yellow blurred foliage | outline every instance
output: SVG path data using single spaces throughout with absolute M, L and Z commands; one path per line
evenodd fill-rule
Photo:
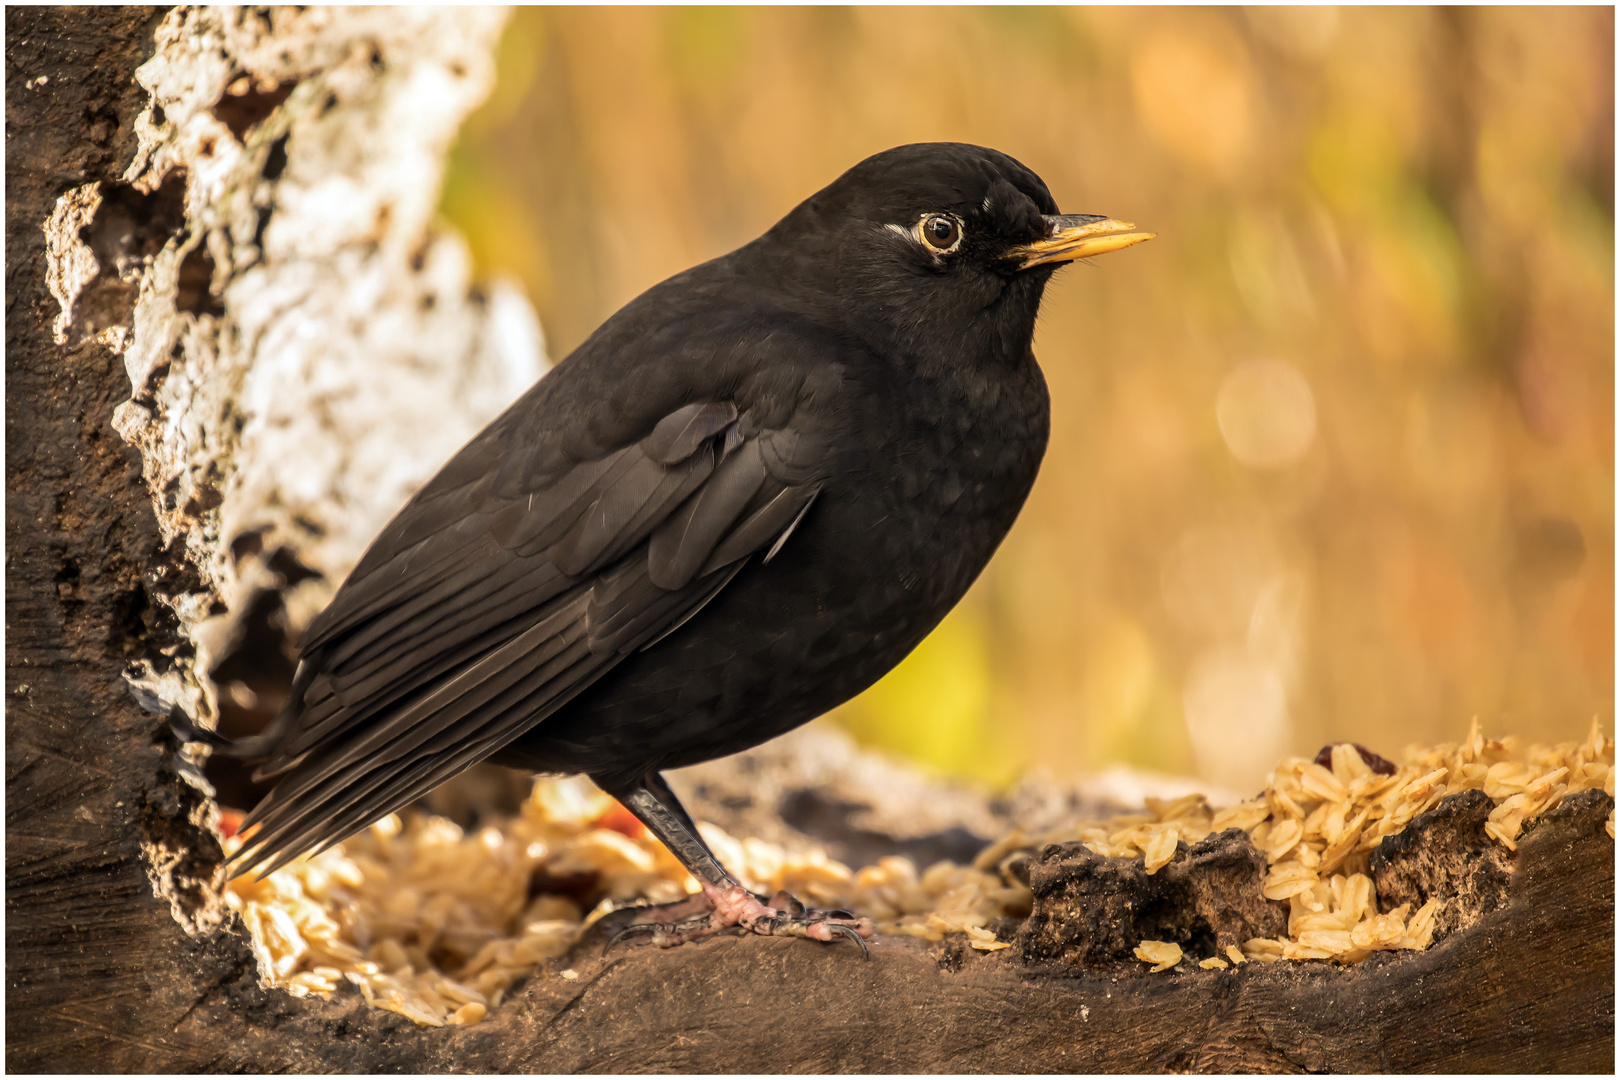
M 468 235 L 484 271 L 514 275 L 533 296 L 557 358 L 644 287 L 745 242 L 861 157 L 903 142 L 962 139 L 1006 150 L 1042 174 L 1066 212 L 1106 212 L 1158 231 L 1154 244 L 1064 272 L 1051 285 L 1036 344 L 1053 396 L 1053 439 L 1031 502 L 982 581 L 912 658 L 838 716 L 863 738 L 948 771 L 1002 781 L 1033 765 L 1064 774 L 1120 761 L 1254 787 L 1279 752 L 1312 753 L 1327 740 L 1352 739 L 1383 751 L 1460 736 L 1470 722 L 1543 740 L 1579 739 L 1595 713 L 1611 723 L 1614 697 L 1613 8 L 520 8 L 500 46 L 500 86 L 462 135 L 444 197 L 445 215 Z

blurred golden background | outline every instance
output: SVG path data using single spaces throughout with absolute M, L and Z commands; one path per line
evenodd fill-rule
M 1103 212 L 1159 232 L 1156 242 L 1060 273 L 1049 290 L 1035 346 L 1053 393 L 1053 438 L 1030 504 L 965 602 L 899 670 L 833 717 L 863 739 L 947 772 L 1001 783 L 1032 767 L 1063 775 L 1125 763 L 1253 789 L 1278 757 L 1348 738 L 1390 755 L 1408 743 L 1460 738 L 1476 714 L 1487 732 L 1576 740 L 1596 715 L 1611 728 L 1614 702 L 1613 8 L 907 8 L 532 8 L 515 11 L 499 52 L 500 84 L 455 151 L 442 209 L 469 238 L 483 273 L 514 275 L 534 300 L 557 360 L 614 310 L 657 280 L 744 243 L 859 159 L 899 143 L 959 139 L 1008 151 L 1041 174 L 1066 212 Z

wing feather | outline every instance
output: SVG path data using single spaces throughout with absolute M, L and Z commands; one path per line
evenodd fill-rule
M 689 404 L 671 413 L 658 423 L 651 434 L 640 445 L 654 459 L 666 464 L 674 464 L 696 453 L 700 446 L 722 431 L 738 418 L 738 411 L 733 401 Z
M 576 576 L 611 559 L 614 554 L 640 542 L 652 522 L 666 514 L 671 506 L 705 482 L 714 468 L 712 452 L 705 451 L 672 468 L 647 456 L 639 446 L 624 450 L 625 468 L 564 536 L 546 550 L 550 561 L 567 575 Z
M 675 590 L 683 588 L 695 578 L 710 554 L 765 482 L 766 476 L 757 441 L 750 439 L 726 457 L 708 482 L 651 534 L 649 556 L 652 583 L 666 589 Z
M 402 602 L 420 596 L 465 566 L 469 552 L 489 544 L 491 538 L 477 530 L 478 521 L 464 519 L 461 533 L 449 532 L 422 541 L 405 551 L 381 574 L 373 574 L 351 586 L 345 582 L 342 606 L 330 605 L 311 623 L 302 646 L 305 651 L 314 649 L 346 632 L 358 624 Z
M 704 575 L 760 549 L 769 547 L 764 560 L 770 561 L 819 493 L 819 485 L 810 484 L 797 487 L 784 488 L 735 528 L 715 547 L 700 571 Z

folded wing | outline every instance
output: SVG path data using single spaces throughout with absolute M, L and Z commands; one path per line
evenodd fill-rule
M 330 846 L 418 797 L 527 732 L 631 653 L 669 634 L 718 593 L 755 553 L 773 558 L 819 491 L 818 440 L 788 425 L 756 430 L 730 401 L 692 403 L 668 413 L 637 441 L 588 460 L 572 460 L 552 442 L 508 438 L 510 426 L 496 425 L 462 451 L 388 526 L 305 636 L 288 727 L 258 773 L 282 778 L 243 824 L 255 830 L 233 861 L 243 865 L 268 860 L 267 873 L 305 850 Z

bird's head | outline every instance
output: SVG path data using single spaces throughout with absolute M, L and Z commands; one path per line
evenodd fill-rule
M 1010 361 L 1020 360 L 1027 352 L 1044 286 L 1059 265 L 1139 244 L 1155 235 L 1099 214 L 1063 215 L 1041 178 L 1015 159 L 991 149 L 961 143 L 924 143 L 897 147 L 865 159 L 800 205 L 761 239 L 790 263 L 792 278 L 814 280 L 814 295 L 827 298 L 837 309 L 819 314 L 840 318 L 851 331 L 925 363 L 931 342 L 949 341 Z

